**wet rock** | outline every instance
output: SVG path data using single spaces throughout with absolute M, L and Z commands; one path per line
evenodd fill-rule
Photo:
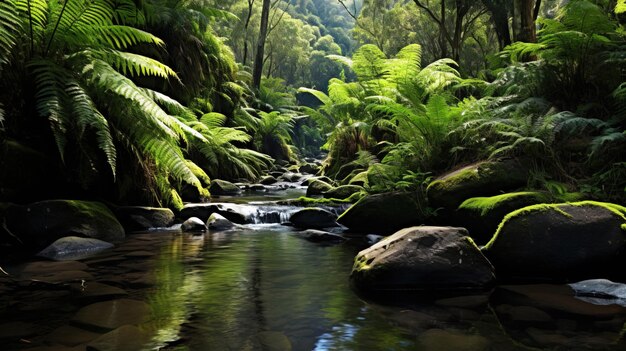
M 368 234 L 367 236 L 366 234 L 367 242 L 371 245 L 372 245 L 384 239 L 384 236 L 372 234 Z
M 428 185 L 427 194 L 430 206 L 434 208 L 443 207 L 454 211 L 463 201 L 469 198 L 481 196 L 490 196 L 525 186 L 527 182 L 527 171 L 517 161 L 505 161 L 501 162 L 479 162 L 441 176 Z
M 24 275 L 28 275 L 50 273 L 55 273 L 61 271 L 76 271 L 87 270 L 89 267 L 84 263 L 76 261 L 63 261 L 59 262 L 41 261 L 37 261 L 28 263 L 21 268 L 20 273 Z
M 249 187 L 250 190 L 253 191 L 262 192 L 267 191 L 267 189 L 264 185 L 260 184 L 251 184 Z
M 494 269 L 469 237 L 465 229 L 449 227 L 411 227 L 399 231 L 358 254 L 350 277 L 355 286 L 363 291 L 378 293 L 392 291 L 459 291 L 484 290 L 492 285 L 495 279 Z
M 68 325 L 66 325 L 58 328 L 44 338 L 48 342 L 62 345 L 71 347 L 86 343 L 95 339 L 100 336 L 100 334 L 80 328 Z
M 182 223 L 181 228 L 182 230 L 186 232 L 199 231 L 206 231 L 207 227 L 205 223 L 200 219 L 196 217 L 191 217 Z
M 626 217 L 618 211 L 616 205 L 587 201 L 575 203 L 542 205 L 526 207 L 507 215 L 494 237 L 483 250 L 492 263 L 497 267 L 499 279 L 530 281 L 550 281 L 559 282 L 606 276 L 612 272 L 621 274 L 621 265 L 626 247 L 626 227 L 621 226 L 626 223 Z
M 322 195 L 323 193 L 332 189 L 334 187 L 328 183 L 318 179 L 311 181 L 307 188 L 306 196 L 309 197 L 318 195 Z
M 139 231 L 154 228 L 163 228 L 171 226 L 173 224 L 175 216 L 172 210 L 168 208 L 142 207 L 140 206 L 125 206 L 123 207 L 119 207 L 114 210 L 116 216 L 127 231 Z
M 323 195 L 326 198 L 343 199 L 347 199 L 352 195 L 359 192 L 364 191 L 363 187 L 355 185 L 343 185 L 341 186 L 335 187 L 331 189 L 324 192 Z
M 384 194 L 369 195 L 362 198 L 342 214 L 338 217 L 338 222 L 347 227 L 352 231 L 366 233 L 387 234 L 409 226 L 422 224 L 425 218 L 418 198 L 409 193 L 382 193 Z
M 436 305 L 448 307 L 471 308 L 477 308 L 482 307 L 487 305 L 489 301 L 489 295 L 470 295 L 468 296 L 463 296 L 441 299 L 435 301 Z
M 124 325 L 103 335 L 88 343 L 87 347 L 91 351 L 134 351 L 148 349 L 146 344 L 149 342 L 149 338 L 147 334 L 137 327 L 130 325 Z
M 129 295 L 126 291 L 117 287 L 101 283 L 95 282 L 87 282 L 87 283 L 72 285 L 71 287 L 76 297 L 82 301 L 88 301 L 93 302 L 123 297 Z
M 437 351 L 447 349 L 447 350 L 464 351 L 486 351 L 490 349 L 490 343 L 488 339 L 479 335 L 466 334 L 461 332 L 438 329 L 431 329 L 422 333 L 418 337 L 419 350 L 428 351 Z
M 39 328 L 39 327 L 31 323 L 19 322 L 0 323 L 0 340 L 18 340 L 25 337 L 35 334 Z
M 535 342 L 543 346 L 548 346 L 567 345 L 570 341 L 571 338 L 551 331 L 542 330 L 537 328 L 529 328 L 525 331 Z
M 337 216 L 330 211 L 319 208 L 305 208 L 291 215 L 289 220 L 295 228 L 306 229 L 319 229 L 337 226 L 336 220 Z
M 207 222 L 207 227 L 212 231 L 219 231 L 232 229 L 237 226 L 236 225 L 221 215 L 217 213 L 212 213 Z
M 301 173 L 296 173 L 288 171 L 289 172 L 285 172 L 281 177 L 283 179 L 289 182 L 296 182 L 300 180 L 303 176 Z
M 528 306 L 513 306 L 504 304 L 496 307 L 496 311 L 500 316 L 504 316 L 508 320 L 514 322 L 530 323 L 537 324 L 553 322 L 553 320 L 551 316 L 545 312 L 537 308 Z
M 292 346 L 290 340 L 282 333 L 274 331 L 264 331 L 256 334 L 256 339 L 261 346 L 261 350 L 266 351 L 288 351 L 292 350 Z
M 68 237 L 64 237 L 57 240 L 46 248 L 38 253 L 37 256 L 54 260 L 73 260 L 82 259 L 93 255 L 113 247 L 115 245 L 98 239 L 70 236 Z
M 72 319 L 72 323 L 85 326 L 94 327 L 105 330 L 110 330 L 115 329 L 127 324 L 135 325 L 143 323 L 149 320 L 151 311 L 149 305 L 141 301 L 129 299 L 119 299 L 116 300 L 101 302 L 89 305 L 80 309 Z
M 275 178 L 278 178 L 282 176 L 284 172 L 282 171 L 272 171 L 268 173 L 270 174 L 268 175 L 270 175 Z
M 234 184 L 230 182 L 223 180 L 217 179 L 212 180 L 210 185 L 209 190 L 212 195 L 235 195 L 240 193 L 241 189 Z
M 218 213 L 234 223 L 243 224 L 247 223 L 249 214 L 243 206 L 235 204 L 218 204 L 212 203 L 210 204 L 191 204 L 185 205 L 179 214 L 179 218 L 184 218 L 197 217 L 206 222 L 212 213 Z
M 339 243 L 343 242 L 347 240 L 346 238 L 340 235 L 328 232 L 312 229 L 294 233 L 297 234 L 296 235 L 305 239 L 312 242 L 321 243 Z
M 532 285 L 503 285 L 496 288 L 492 296 L 494 300 L 503 303 L 536 307 L 544 311 L 553 311 L 592 318 L 603 319 L 612 318 L 619 315 L 626 315 L 626 308 L 618 305 L 595 305 L 581 300 L 575 297 L 573 289 L 566 285 L 538 284 Z
M 6 224 L 9 231 L 18 237 L 29 247 L 34 248 L 38 251 L 44 248 L 60 238 L 67 236 L 78 236 L 98 239 L 110 242 L 121 241 L 125 236 L 124 229 L 110 210 L 103 204 L 96 202 L 69 200 L 51 200 L 38 202 L 25 206 L 12 206 L 6 210 Z
M 93 276 L 89 273 L 82 271 L 78 271 L 68 270 L 66 271 L 53 272 L 43 273 L 34 273 L 27 275 L 23 276 L 23 278 L 27 278 L 33 281 L 36 281 L 51 284 L 67 283 L 71 282 L 87 280 L 93 280 Z
M 311 163 L 307 163 L 300 167 L 299 171 L 303 173 L 313 174 L 317 174 L 318 173 L 320 168 L 318 165 Z
M 615 300 L 617 299 L 626 300 L 626 284 L 616 283 L 606 279 L 592 279 L 570 284 L 569 285 L 574 291 L 577 296 L 594 297 L 609 300 Z M 612 301 L 610 302 L 614 303 L 616 302 Z
M 279 181 L 272 175 L 268 175 L 263 177 L 262 177 L 259 182 L 260 184 L 265 185 L 270 185 L 274 184 Z

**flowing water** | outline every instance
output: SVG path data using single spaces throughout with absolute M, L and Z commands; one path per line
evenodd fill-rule
M 579 350 L 593 349 L 626 350 L 623 334 L 626 309 L 618 306 L 595 306 L 554 291 L 555 299 L 545 298 L 559 287 L 498 288 L 492 296 L 398 300 L 391 297 L 377 304 L 360 298 L 349 286 L 349 277 L 354 255 L 368 244 L 359 236 L 339 245 L 326 246 L 301 239 L 290 227 L 264 223 L 259 213 L 295 210 L 277 205 L 251 204 L 251 222 L 238 230 L 192 235 L 169 230 L 129 235 L 128 240 L 111 250 L 78 263 L 44 264 L 31 263 L 5 267 L 12 277 L 0 281 L 0 350 L 7 350 L 151 350 L 519 350 L 538 349 Z M 106 333 L 124 323 L 138 326 L 128 332 Z M 103 308 L 91 313 L 84 312 L 94 304 L 105 304 Z M 128 300 L 146 308 L 123 307 Z M 118 324 L 107 327 L 97 326 L 102 321 Z

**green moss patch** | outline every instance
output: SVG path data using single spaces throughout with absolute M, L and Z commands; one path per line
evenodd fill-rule
M 537 202 L 546 202 L 550 199 L 546 194 L 539 192 L 532 192 L 528 191 L 526 192 L 518 192 L 510 193 L 489 197 L 476 197 L 465 200 L 459 207 L 459 209 L 471 210 L 473 211 L 480 212 L 481 216 L 485 216 L 490 211 L 498 207 L 513 201 L 529 198 L 531 200 L 537 200 Z

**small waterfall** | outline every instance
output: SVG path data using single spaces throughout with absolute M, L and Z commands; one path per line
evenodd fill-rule
M 197 204 L 189 206 L 204 209 L 206 218 L 212 213 L 218 213 L 240 224 L 276 224 L 288 222 L 291 216 L 304 208 L 290 205 L 279 205 L 273 202 L 253 202 L 248 204 L 221 203 L 203 204 Z M 350 205 L 342 205 L 337 207 L 333 206 L 326 206 L 322 205 L 318 207 L 329 211 L 339 216 Z

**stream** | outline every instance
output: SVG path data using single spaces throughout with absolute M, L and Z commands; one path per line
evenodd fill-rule
M 85 350 L 178 350 L 517 350 L 540 349 L 563 350 L 625 350 L 626 346 L 623 335 L 626 308 L 615 305 L 594 305 L 564 294 L 557 286 L 500 287 L 490 296 L 400 300 L 393 298 L 375 303 L 359 297 L 349 286 L 349 276 L 355 254 L 369 245 L 364 237 L 352 237 L 345 243 L 330 246 L 309 242 L 294 234 L 294 229 L 280 224 L 297 208 L 262 201 L 262 195 L 222 199 L 249 209 L 250 223 L 234 230 L 196 235 L 170 229 L 130 234 L 125 242 L 106 252 L 80 261 L 53 262 L 35 261 L 4 267 L 11 277 L 0 277 L 0 343 L 2 350 L 72 351 Z M 281 196 L 291 197 L 298 192 Z

